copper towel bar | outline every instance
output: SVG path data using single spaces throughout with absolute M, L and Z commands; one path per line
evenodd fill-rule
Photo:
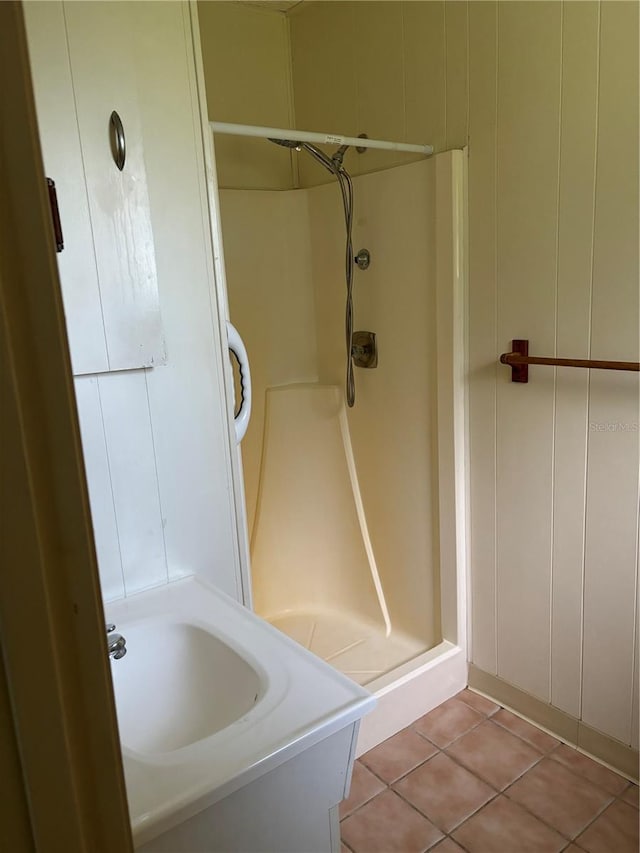
M 640 363 L 636 362 L 608 361 L 601 360 L 581 359 L 551 358 L 528 356 L 529 339 L 513 339 L 512 344 L 512 352 L 504 353 L 500 356 L 500 362 L 512 368 L 512 382 L 528 383 L 528 365 L 544 365 L 602 369 L 632 371 L 640 371 Z

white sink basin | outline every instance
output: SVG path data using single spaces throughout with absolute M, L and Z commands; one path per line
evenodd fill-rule
M 375 700 L 368 692 L 200 578 L 189 577 L 107 605 L 106 617 L 126 639 L 127 655 L 111 663 L 134 843 L 137 848 L 223 799 L 354 722 L 373 707 Z
M 265 686 L 255 669 L 235 651 L 211 633 L 195 625 L 151 620 L 126 627 L 127 655 L 111 663 L 120 735 L 123 745 L 136 752 L 148 754 L 169 752 L 186 746 L 218 732 L 248 713 L 263 695 Z

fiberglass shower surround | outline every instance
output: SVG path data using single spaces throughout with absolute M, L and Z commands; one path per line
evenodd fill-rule
M 355 402 L 353 281 L 354 259 L 352 239 L 353 217 L 353 185 L 351 177 L 343 165 L 344 154 L 353 145 L 360 150 L 371 148 L 417 152 L 429 155 L 433 153 L 433 146 L 398 143 L 380 140 L 371 140 L 363 136 L 355 138 L 332 134 L 326 134 L 212 122 L 211 127 L 216 132 L 265 138 L 288 149 L 299 151 L 304 150 L 337 179 L 341 192 L 344 213 L 346 234 L 345 241 L 345 272 L 346 294 L 345 317 L 345 348 L 346 358 L 345 397 L 348 407 L 353 407 Z M 339 144 L 331 158 L 312 143 Z M 366 366 L 376 367 L 377 355 L 374 350 L 375 355 Z
M 434 647 L 439 638 L 434 572 L 433 454 L 435 281 L 434 276 L 435 198 L 434 161 L 426 160 L 353 178 L 354 190 L 362 208 L 362 217 L 354 215 L 353 242 L 375 246 L 376 258 L 357 297 L 357 314 L 389 344 L 379 370 L 357 373 L 357 406 L 348 408 L 344 395 L 344 222 L 334 181 L 304 189 L 277 191 L 220 190 L 230 315 L 241 330 L 251 354 L 256 410 L 241 448 L 251 552 L 253 604 L 262 617 L 364 683 Z M 415 342 L 410 365 L 400 343 L 408 333 Z M 402 287 L 388 287 L 393 276 L 401 278 Z M 397 411 L 406 417 L 404 428 L 398 429 Z
M 255 611 L 275 627 L 381 697 L 379 712 L 363 723 L 358 750 L 376 745 L 466 684 L 466 659 L 457 590 L 464 567 L 449 546 L 457 540 L 457 506 L 448 497 L 458 492 L 454 419 L 460 415 L 453 384 L 462 373 L 459 325 L 464 266 L 457 263 L 463 243 L 464 152 L 452 152 L 354 176 L 353 246 L 368 245 L 376 255 L 360 287 L 354 270 L 357 325 L 375 330 L 386 345 L 378 370 L 357 372 L 357 404 L 349 409 L 344 394 L 344 221 L 333 176 L 323 169 L 312 186 L 286 190 L 219 189 L 230 316 L 242 332 L 252 357 L 255 410 L 241 449 L 251 561 L 251 587 Z M 405 340 L 412 340 L 411 359 L 406 358 Z M 329 160 L 339 143 L 323 149 Z M 284 136 L 297 141 L 297 131 Z

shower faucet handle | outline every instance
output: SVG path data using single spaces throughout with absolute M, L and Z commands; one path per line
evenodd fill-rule
M 366 249 L 359 250 L 354 259 L 358 267 L 362 270 L 366 270 L 370 265 L 371 259 L 370 252 Z
M 376 368 L 378 364 L 378 352 L 375 332 L 365 331 L 355 331 L 352 337 L 351 356 L 355 366 L 368 369 Z

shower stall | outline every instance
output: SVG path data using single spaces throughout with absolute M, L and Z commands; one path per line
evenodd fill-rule
M 464 243 L 465 153 L 454 151 L 350 179 L 352 202 L 341 178 L 343 149 L 337 158 L 319 153 L 337 180 L 313 188 L 282 191 L 219 189 L 225 272 L 231 320 L 243 336 L 251 363 L 253 412 L 242 447 L 242 471 L 250 549 L 253 607 L 265 619 L 378 695 L 378 707 L 362 726 L 358 752 L 366 751 L 466 685 L 465 566 Z M 373 369 L 355 367 L 348 344 L 360 329 L 375 334 L 379 360 Z M 369 251 L 370 265 L 353 265 L 354 254 Z

